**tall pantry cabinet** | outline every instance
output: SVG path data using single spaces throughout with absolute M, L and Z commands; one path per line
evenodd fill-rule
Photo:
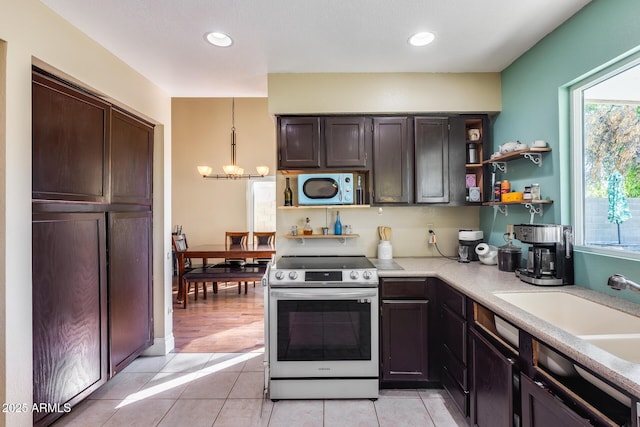
M 152 344 L 152 172 L 153 126 L 141 119 L 38 69 L 34 69 L 32 84 L 32 138 L 33 178 L 32 265 L 34 402 L 73 406 L 98 388 Z M 61 415 L 61 411 L 34 414 L 34 424 L 46 426 Z

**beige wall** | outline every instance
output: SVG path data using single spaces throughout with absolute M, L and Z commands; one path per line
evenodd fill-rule
M 501 82 L 499 73 L 364 73 L 288 74 L 268 74 L 269 111 L 273 114 L 371 113 L 440 112 L 497 112 L 501 110 Z
M 459 228 L 478 229 L 479 223 L 479 207 L 391 207 L 386 207 L 321 209 L 315 208 L 279 209 L 277 220 L 279 237 L 277 241 L 278 255 L 311 255 L 324 254 L 331 255 L 352 254 L 363 254 L 370 257 L 376 257 L 378 241 L 377 226 L 386 226 L 392 229 L 391 243 L 394 257 L 423 256 L 439 256 L 434 245 L 427 245 L 427 224 L 433 224 L 437 237 L 438 248 L 445 254 L 451 256 L 457 255 L 458 232 Z M 299 240 L 282 238 L 294 224 L 300 229 L 304 226 L 305 217 L 309 217 L 315 234 L 321 233 L 321 227 L 328 226 L 332 235 L 336 211 L 340 211 L 342 225 L 350 224 L 358 238 L 348 239 L 343 242 L 339 240 L 305 240 L 302 245 Z
M 0 201 L 0 258 L 0 401 L 29 404 L 32 400 L 31 282 L 31 63 L 43 64 L 128 107 L 159 125 L 156 129 L 156 143 L 154 155 L 154 316 L 155 350 L 161 352 L 172 348 L 170 234 L 170 168 L 171 132 L 170 97 L 132 69 L 51 11 L 38 0 L 0 0 L 0 40 L 6 41 L 6 60 L 0 60 L 1 71 L 6 77 L 1 90 L 0 118 L 6 116 L 6 126 L 0 126 Z M 32 425 L 32 413 L 0 413 L 0 425 L 21 426 Z
M 496 112 L 501 110 L 500 73 L 390 73 L 310 74 L 272 74 L 268 75 L 269 112 L 275 114 L 392 113 L 421 112 Z M 440 250 L 447 255 L 457 255 L 457 233 L 460 228 L 479 229 L 479 209 L 475 207 L 441 207 L 427 205 L 423 207 L 391 207 L 359 209 L 343 209 L 341 213 L 342 223 L 351 225 L 360 238 L 348 240 L 344 245 L 335 240 L 307 241 L 302 245 L 297 241 L 284 238 L 293 224 L 303 227 L 305 217 L 309 216 L 317 233 L 325 223 L 331 228 L 334 222 L 335 210 L 315 209 L 279 209 L 277 214 L 278 254 L 311 254 L 316 253 L 363 254 L 376 257 L 378 239 L 376 226 L 390 226 L 393 230 L 392 240 L 394 256 L 439 256 L 433 245 L 427 245 L 427 224 L 434 224 Z M 278 175 L 278 206 L 283 206 L 284 177 Z M 292 176 L 292 188 L 297 189 L 296 178 Z
M 173 126 L 172 175 L 173 197 L 172 211 L 173 225 L 182 225 L 190 246 L 206 243 L 224 243 L 224 231 L 247 231 L 247 192 L 248 180 L 218 180 L 204 179 L 197 173 L 196 165 L 207 165 L 213 168 L 213 174 L 223 174 L 222 165 L 230 162 L 231 148 L 232 98 L 174 98 L 172 102 L 172 120 Z M 267 112 L 267 98 L 236 98 L 235 103 L 235 123 L 237 139 L 237 164 L 245 168 L 245 173 L 256 173 L 255 167 L 259 165 L 269 165 L 271 177 L 276 171 L 275 119 Z

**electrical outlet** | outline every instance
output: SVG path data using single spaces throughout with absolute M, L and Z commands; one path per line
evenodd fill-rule
M 434 226 L 433 224 L 427 224 L 428 243 L 431 244 L 435 244 L 436 242 Z

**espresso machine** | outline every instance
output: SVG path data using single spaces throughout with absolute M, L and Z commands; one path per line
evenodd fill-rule
M 524 243 L 531 244 L 528 250 L 526 268 L 518 268 L 515 273 L 524 282 L 540 286 L 553 286 L 572 285 L 574 280 L 573 251 L 573 235 L 571 226 L 551 224 L 519 224 L 514 226 L 514 237 Z

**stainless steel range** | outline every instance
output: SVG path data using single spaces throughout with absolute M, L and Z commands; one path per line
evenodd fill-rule
M 268 271 L 268 299 L 265 303 L 265 320 L 267 324 L 265 342 L 266 376 L 270 399 L 378 398 L 378 275 L 375 267 L 365 256 L 286 256 L 281 258 Z

